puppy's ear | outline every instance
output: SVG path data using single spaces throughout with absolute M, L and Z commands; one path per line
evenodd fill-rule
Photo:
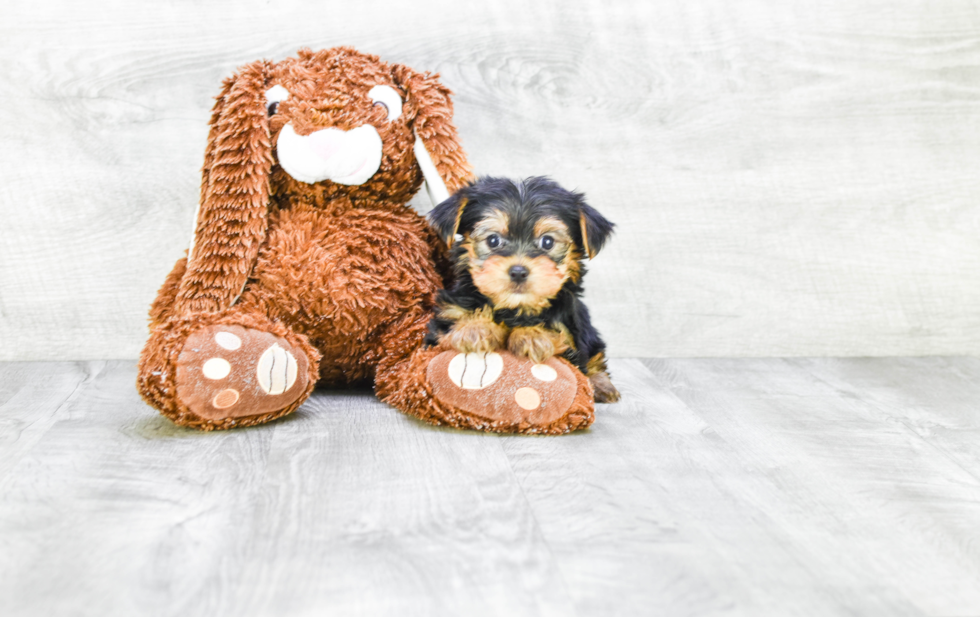
M 240 68 L 236 74 L 226 80 L 213 108 L 202 176 L 201 194 L 187 266 L 176 297 L 179 312 L 191 313 L 220 311 L 233 305 L 244 286 L 266 234 L 269 193 L 269 175 L 272 163 L 271 146 L 265 96 L 271 63 L 258 61 Z
M 591 259 L 597 255 L 613 230 L 614 224 L 605 218 L 593 208 L 583 201 L 579 199 L 579 218 L 582 246 L 587 256 Z
M 460 190 L 434 208 L 428 215 L 428 219 L 431 225 L 448 246 L 452 247 L 459 229 L 464 210 L 468 201 L 464 191 Z
M 452 121 L 453 109 L 450 90 L 437 81 L 438 75 L 418 73 L 403 65 L 393 65 L 392 72 L 394 80 L 405 92 L 404 108 L 416 138 L 414 150 L 418 164 L 424 176 L 426 187 L 433 205 L 439 204 L 460 188 L 471 176 L 471 170 Z

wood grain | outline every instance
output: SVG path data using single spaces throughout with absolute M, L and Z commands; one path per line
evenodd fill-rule
M 660 383 L 693 409 L 736 454 L 741 464 L 732 480 L 733 497 L 757 514 L 779 551 L 786 551 L 819 578 L 826 612 L 846 612 L 860 603 L 870 603 L 861 612 L 888 614 L 967 615 L 980 608 L 980 589 L 972 581 L 980 580 L 980 556 L 974 522 L 980 514 L 980 483 L 974 475 L 904 425 L 902 416 L 915 414 L 915 405 L 905 404 L 886 414 L 866 399 L 874 399 L 863 387 L 852 385 L 839 389 L 782 360 L 647 361 Z M 942 384 L 945 361 L 923 361 L 923 383 Z M 902 372 L 892 359 L 872 363 L 868 372 L 891 381 Z M 784 581 L 785 596 L 773 598 L 798 610 L 793 581 Z M 726 474 L 712 474 L 715 481 L 727 485 Z M 772 582 L 778 585 L 782 580 L 782 570 Z
M 100 371 L 102 363 L 0 363 L 0 480 L 13 468 L 23 454 L 31 449 L 52 425 L 63 415 L 67 405 L 77 396 L 81 387 Z
M 624 397 L 620 404 L 601 406 L 590 431 L 556 438 L 489 435 L 431 428 L 378 403 L 370 392 L 319 391 L 294 415 L 268 426 L 204 434 L 176 427 L 139 401 L 132 387 L 136 369 L 131 361 L 0 364 L 0 614 L 13 617 L 36 615 L 420 615 L 963 615 L 976 615 L 980 605 L 980 467 L 977 446 L 980 362 L 973 358 L 612 360 L 610 370 Z
M 479 434 L 430 429 L 377 402 L 372 393 L 321 392 L 288 420 L 252 430 L 204 433 L 178 428 L 139 401 L 132 386 L 136 370 L 131 362 L 114 362 L 85 384 L 39 441 L 22 446 L 28 450 L 0 482 L 0 608 L 3 615 L 58 614 L 101 615 L 282 615 L 321 614 L 366 615 L 566 615 L 572 610 L 554 559 L 544 542 L 499 442 Z M 74 367 L 37 364 L 32 379 L 71 375 Z M 9 424 L 3 424 L 1 439 L 18 441 Z
M 0 152 L 0 359 L 97 359 L 136 356 L 144 340 L 147 306 L 188 240 L 211 101 L 221 79 L 242 63 L 261 57 L 282 58 L 300 48 L 349 44 L 413 66 L 438 71 L 457 94 L 457 125 L 478 172 L 519 176 L 546 174 L 582 191 L 620 227 L 610 246 L 593 263 L 587 283 L 589 304 L 614 356 L 750 356 L 980 354 L 980 180 L 975 172 L 980 126 L 980 13 L 970 0 L 785 2 L 702 0 L 696 2 L 500 1 L 493 4 L 275 1 L 133 3 L 116 0 L 97 12 L 65 0 L 44 0 L 7 6 L 0 27 L 0 138 L 6 146 Z

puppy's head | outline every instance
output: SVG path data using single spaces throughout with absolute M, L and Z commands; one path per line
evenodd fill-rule
M 582 194 L 568 191 L 546 177 L 534 177 L 522 181 L 485 177 L 466 185 L 430 213 L 429 220 L 441 236 L 453 249 L 457 268 L 469 272 L 477 289 L 491 300 L 496 308 L 507 308 L 535 314 L 546 308 L 568 280 L 578 282 L 583 271 L 581 259 L 597 255 L 614 226 L 585 202 Z

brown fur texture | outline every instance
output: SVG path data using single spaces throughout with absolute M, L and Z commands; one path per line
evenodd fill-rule
M 264 423 L 293 411 L 309 396 L 314 384 L 337 385 L 373 382 L 380 397 L 402 410 L 432 422 L 475 427 L 465 414 L 425 397 L 425 353 L 419 351 L 437 292 L 447 282 L 448 264 L 445 245 L 407 204 L 424 179 L 412 149 L 417 137 L 422 140 L 448 190 L 455 191 L 471 174 L 452 122 L 450 92 L 432 75 L 417 72 L 346 47 L 314 52 L 303 49 L 298 56 L 275 63 L 258 60 L 225 81 L 213 110 L 202 175 L 201 198 L 193 245 L 187 258 L 180 259 L 162 286 L 150 312 L 150 337 L 141 355 L 137 387 L 145 400 L 178 424 L 209 430 Z M 308 383 L 286 407 L 271 412 L 207 419 L 178 399 L 176 361 L 191 333 L 216 325 L 239 326 L 277 335 L 308 360 Z M 300 137 L 328 127 L 348 130 L 370 123 L 382 140 L 382 158 L 378 171 L 360 185 L 343 185 L 326 180 L 310 184 L 294 179 L 279 165 L 276 144 L 287 122 Z M 402 116 L 390 122 L 383 108 L 373 103 L 367 93 L 376 84 L 393 87 L 403 99 Z M 591 412 L 591 388 L 586 380 L 575 396 L 589 392 L 589 405 L 573 405 L 564 426 L 580 427 Z M 264 93 L 278 84 L 291 94 L 270 111 Z

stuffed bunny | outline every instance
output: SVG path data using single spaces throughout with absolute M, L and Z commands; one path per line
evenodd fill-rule
M 591 387 L 581 374 L 555 360 L 562 377 L 548 386 L 562 402 L 545 413 L 515 410 L 508 392 L 489 394 L 518 384 L 528 370 L 517 358 L 506 356 L 494 389 L 453 380 L 450 368 L 433 373 L 428 364 L 442 352 L 420 348 L 438 291 L 445 283 L 445 244 L 407 204 L 424 182 L 435 205 L 467 181 L 471 173 L 453 125 L 450 92 L 434 77 L 345 47 L 314 52 L 307 50 L 278 63 L 259 61 L 246 65 L 226 81 L 214 107 L 204 161 L 200 203 L 191 247 L 167 278 L 150 310 L 150 338 L 141 354 L 137 386 L 144 399 L 177 424 L 208 430 L 260 424 L 292 412 L 306 400 L 315 385 L 373 384 L 382 399 L 428 422 L 488 430 L 560 433 L 586 426 L 592 421 Z M 444 365 L 454 356 L 444 351 Z

